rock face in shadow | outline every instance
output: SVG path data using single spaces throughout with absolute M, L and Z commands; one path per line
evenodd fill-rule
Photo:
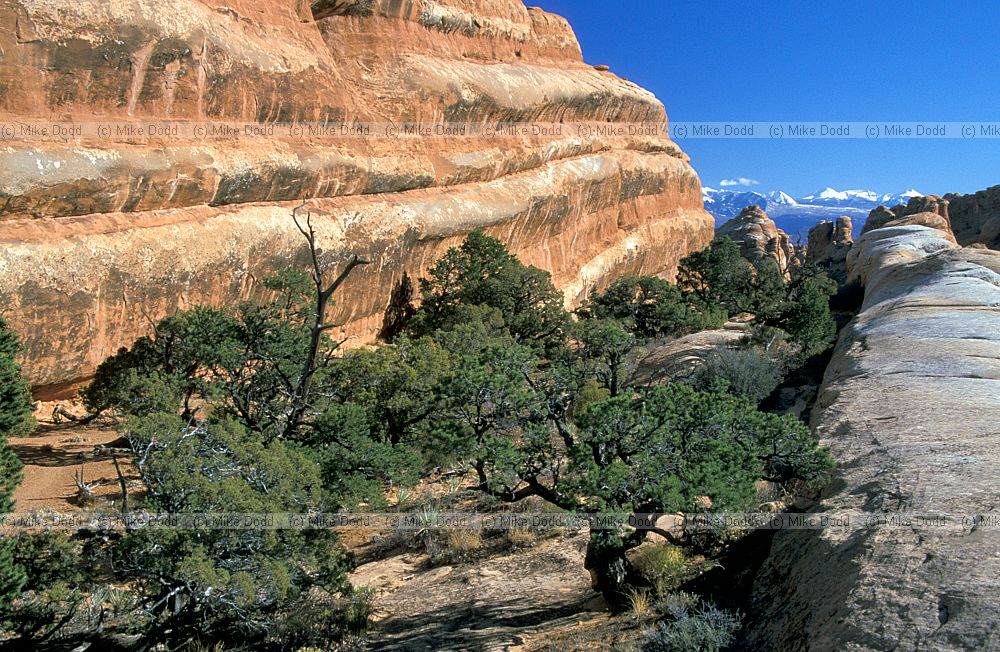
M 782 270 L 786 270 L 794 254 L 788 235 L 777 227 L 771 218 L 758 205 L 752 205 L 743 209 L 739 215 L 726 222 L 716 230 L 716 238 L 728 237 L 738 244 L 744 257 L 756 264 L 768 257 L 773 258 Z
M 831 272 L 841 274 L 846 274 L 846 258 L 853 244 L 852 230 L 853 226 L 850 217 L 843 216 L 834 221 L 821 221 L 808 232 L 808 242 L 805 259 L 808 264 L 820 266 Z
M 755 586 L 751 649 L 788 650 L 982 650 L 1000 648 L 1000 583 L 1000 539 L 997 535 L 997 485 L 1000 457 L 1000 295 L 1000 252 L 958 247 L 950 233 L 918 224 L 876 228 L 858 238 L 848 260 L 849 273 L 867 288 L 861 313 L 841 334 L 811 419 L 814 430 L 839 463 L 835 479 L 817 510 L 821 514 L 854 514 L 851 527 L 780 531 Z M 931 515 L 947 517 L 946 524 L 918 518 Z
M 570 305 L 611 278 L 628 273 L 673 275 L 679 258 L 711 241 L 714 220 L 702 207 L 699 181 L 683 152 L 659 130 L 628 132 L 628 123 L 666 124 L 664 106 L 649 91 L 583 62 L 578 42 L 564 19 L 513 0 L 225 0 L 1 0 L 0 5 L 0 122 L 45 120 L 144 125 L 168 118 L 189 126 L 231 121 L 261 123 L 265 134 L 187 138 L 166 134 L 58 139 L 12 138 L 0 150 L 0 310 L 25 337 L 24 368 L 37 389 L 54 389 L 88 376 L 99 362 L 169 313 L 198 304 L 230 305 L 257 292 L 261 279 L 289 263 L 303 262 L 303 243 L 290 218 L 291 209 L 307 199 L 326 259 L 336 263 L 356 253 L 373 261 L 344 286 L 331 317 L 360 343 L 377 334 L 392 288 L 406 272 L 411 278 L 476 227 L 502 239 L 527 262 L 550 270 Z M 493 134 L 490 138 L 434 135 L 442 125 L 482 126 L 499 122 L 566 124 L 561 129 Z M 430 126 L 430 137 L 309 132 L 308 126 L 344 123 Z M 568 128 L 577 121 L 605 126 L 586 133 Z
M 959 244 L 966 246 L 979 243 L 993 249 L 1000 249 L 1000 185 L 968 195 L 949 194 L 944 197 L 949 201 L 949 216 L 952 229 Z

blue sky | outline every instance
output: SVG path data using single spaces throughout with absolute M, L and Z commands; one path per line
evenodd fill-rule
M 609 65 L 614 72 L 652 91 L 664 102 L 671 121 L 1000 121 L 1000 2 L 993 0 L 910 1 L 845 0 L 829 3 L 798 1 L 656 0 L 526 0 L 568 18 L 581 42 L 587 63 Z M 898 192 L 913 187 L 924 193 L 970 192 L 1000 183 L 1000 140 L 881 140 L 688 140 L 682 143 L 705 185 L 717 187 L 721 179 L 743 177 L 760 181 L 760 190 L 782 189 L 798 197 L 828 185 L 838 188 L 867 188 L 881 192 Z

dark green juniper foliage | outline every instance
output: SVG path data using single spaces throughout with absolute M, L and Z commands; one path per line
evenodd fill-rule
M 796 284 L 733 259 L 731 242 L 685 260 L 685 290 L 648 277 L 625 279 L 595 297 L 575 322 L 563 308 L 563 297 L 543 271 L 521 264 L 500 242 L 477 231 L 443 257 L 420 282 L 421 308 L 399 310 L 394 344 L 342 354 L 326 334 L 324 289 L 325 285 L 308 221 L 304 230 L 315 262 L 312 278 L 291 271 L 268 283 L 277 300 L 246 303 L 231 312 L 202 308 L 181 312 L 159 323 L 155 333 L 104 362 L 84 396 L 89 408 L 118 418 L 131 445 L 146 489 L 145 507 L 184 514 L 218 511 L 297 512 L 382 504 L 387 484 L 408 485 L 436 464 L 465 464 L 476 475 L 476 489 L 504 503 L 537 497 L 562 509 L 586 513 L 610 511 L 653 519 L 660 514 L 699 509 L 707 495 L 714 510 L 751 508 L 755 481 L 817 480 L 829 469 L 830 459 L 798 420 L 758 412 L 753 402 L 708 385 L 705 392 L 680 384 L 647 389 L 628 387 L 626 367 L 638 340 L 719 325 L 728 313 L 751 309 L 816 347 L 826 334 L 809 323 L 822 315 L 822 285 Z M 183 530 L 131 529 L 114 547 L 115 572 L 135 586 L 148 618 L 142 627 L 147 640 L 268 640 L 303 620 L 301 608 L 319 591 L 327 605 L 350 593 L 344 582 L 347 560 L 336 539 L 324 531 L 193 529 Z M 647 533 L 623 527 L 593 530 L 586 559 L 607 597 L 620 604 L 630 577 L 625 556 Z M 314 624 L 314 632 L 339 628 L 332 621 Z M 336 609 L 314 610 L 335 620 Z M 795 307 L 801 297 L 816 305 Z
M 696 496 L 709 496 L 714 509 L 741 511 L 752 506 L 755 480 L 764 478 L 785 483 L 791 479 L 816 480 L 830 467 L 829 458 L 802 423 L 790 416 L 782 417 L 758 412 L 751 403 L 726 394 L 699 392 L 685 385 L 669 385 L 629 393 L 590 404 L 573 421 L 567 420 L 558 380 L 551 371 L 516 377 L 526 360 L 506 346 L 483 343 L 471 365 L 483 382 L 467 387 L 464 413 L 472 462 L 480 478 L 480 489 L 509 503 L 535 495 L 566 510 L 589 513 L 605 511 L 633 515 L 657 515 L 697 509 Z M 646 532 L 619 530 L 594 530 L 586 561 L 596 574 L 600 588 L 617 604 L 623 599 L 626 580 L 625 552 L 642 542 Z M 483 393 L 486 369 L 494 371 L 487 380 L 495 395 L 503 399 L 487 406 L 474 403 Z
M 577 355 L 584 366 L 584 373 L 592 378 L 612 396 L 618 396 L 624 389 L 627 378 L 627 367 L 630 354 L 637 344 L 637 339 L 621 322 L 611 319 L 584 319 L 576 323 L 575 334 L 578 341 Z
M 146 491 L 139 507 L 178 514 L 235 513 L 265 514 L 326 512 L 381 493 L 386 482 L 418 466 L 360 405 L 338 402 L 335 389 L 346 374 L 331 372 L 334 364 L 350 364 L 334 356 L 339 344 L 327 337 L 326 307 L 349 271 L 363 262 L 354 258 L 333 282 L 325 279 L 309 218 L 295 220 L 307 239 L 313 266 L 312 277 L 290 270 L 267 282 L 268 300 L 246 302 L 231 312 L 206 308 L 183 311 L 160 322 L 153 333 L 103 363 L 83 396 L 89 408 L 117 418 L 134 455 Z M 114 573 L 136 590 L 144 617 L 134 624 L 147 643 L 236 640 L 257 645 L 273 639 L 280 627 L 285 642 L 309 639 L 308 632 L 289 632 L 289 615 L 308 599 L 333 604 L 352 593 L 344 577 L 350 564 L 334 533 L 324 529 L 231 529 L 197 526 L 177 529 L 133 528 L 111 546 Z M 337 618 L 336 609 L 316 610 L 316 617 Z M 331 623 L 306 623 L 302 626 L 329 630 Z
M 560 345 L 569 319 L 563 307 L 563 295 L 552 285 L 549 273 L 534 267 L 524 266 L 500 241 L 474 230 L 460 247 L 451 249 L 430 269 L 428 278 L 420 279 L 421 307 L 409 326 L 410 333 L 418 335 L 429 334 L 459 323 L 463 316 L 461 306 L 484 306 L 498 310 L 503 316 L 506 327 L 514 338 L 521 342 L 544 349 Z
M 345 578 L 348 562 L 333 531 L 318 529 L 225 528 L 195 525 L 176 529 L 139 528 L 128 533 L 114 549 L 114 569 L 120 577 L 131 579 L 142 596 L 144 610 L 162 618 L 146 635 L 151 641 L 161 638 L 169 624 L 171 639 L 180 640 L 191 637 L 207 640 L 236 636 L 247 642 L 266 638 L 291 606 L 314 586 L 329 594 L 349 591 Z M 137 457 L 136 464 L 148 492 L 142 505 L 152 511 L 179 514 L 245 513 L 249 514 L 304 513 L 327 508 L 318 466 L 277 438 L 267 441 L 228 416 L 189 422 L 173 414 L 158 413 L 131 419 L 125 432 Z
M 16 358 L 19 348 L 19 340 L 16 334 L 9 329 L 5 321 L 0 318 L 0 513 L 11 513 L 14 507 L 13 494 L 22 479 L 22 465 L 8 444 L 8 437 L 15 434 L 21 434 L 30 429 L 33 423 L 31 403 L 27 382 L 21 377 Z M 0 610 L 5 611 L 19 594 L 26 580 L 23 568 L 14 561 L 14 541 L 8 537 L 0 537 Z
M 755 313 L 762 300 L 756 286 L 757 281 L 753 265 L 742 256 L 738 246 L 729 237 L 714 241 L 707 249 L 690 254 L 681 261 L 678 272 L 678 288 L 682 293 L 696 297 L 707 305 L 719 306 L 731 317 L 741 313 Z
M 814 269 L 794 265 L 788 272 L 790 279 L 786 280 L 775 262 L 770 257 L 755 266 L 741 256 L 738 246 L 727 237 L 716 241 L 703 251 L 691 254 L 681 261 L 678 277 L 678 286 L 685 295 L 694 296 L 707 304 L 721 308 L 731 317 L 743 314 L 752 315 L 752 325 L 777 328 L 787 333 L 788 339 L 798 345 L 800 358 L 805 359 L 829 349 L 836 331 L 836 325 L 829 308 L 829 300 L 837 291 L 836 282 Z
M 677 336 L 701 330 L 721 327 L 726 317 L 724 310 L 706 302 L 696 294 L 683 295 L 677 287 L 658 277 L 623 277 L 601 293 L 595 292 L 586 308 L 581 311 L 582 315 L 616 320 L 638 337 Z
M 450 382 L 442 388 L 441 423 L 477 472 L 480 490 L 509 503 L 535 495 L 564 509 L 588 512 L 606 511 L 654 515 L 695 509 L 694 496 L 709 496 L 714 509 L 746 509 L 754 497 L 754 481 L 764 478 L 779 482 L 820 479 L 830 467 L 829 455 L 819 448 L 806 427 L 793 418 L 760 413 L 750 401 L 718 392 L 699 392 L 681 384 L 641 391 L 625 387 L 624 366 L 636 338 L 678 333 L 721 324 L 727 312 L 755 311 L 786 324 L 785 314 L 796 309 L 776 268 L 753 269 L 731 241 L 724 241 L 686 261 L 687 296 L 657 278 L 626 278 L 593 297 L 565 345 L 547 347 L 544 360 L 509 329 L 504 310 L 492 311 L 499 302 L 463 309 L 463 304 L 483 295 L 464 291 L 462 274 L 446 275 L 436 266 L 434 286 L 443 289 L 436 295 L 453 297 L 447 311 L 465 316 L 447 322 L 423 316 L 424 310 L 441 313 L 438 303 L 417 310 L 415 322 L 436 324 L 435 339 L 456 358 Z M 614 601 L 622 600 L 626 579 L 625 551 L 641 542 L 646 532 L 596 531 L 592 535 L 587 560 L 603 591 Z M 447 254 L 448 268 L 480 270 L 487 262 L 475 260 L 483 254 L 502 261 L 508 255 L 500 243 L 479 234 L 469 238 L 477 245 Z M 594 381 L 604 392 L 581 405 L 579 401 Z M 473 286 L 481 284 L 479 273 L 471 275 Z

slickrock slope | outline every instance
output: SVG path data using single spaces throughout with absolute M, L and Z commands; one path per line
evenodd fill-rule
M 1000 252 L 958 247 L 949 233 L 917 224 L 877 228 L 858 238 L 848 259 L 849 272 L 867 288 L 861 314 L 842 332 L 813 414 L 813 426 L 839 463 L 836 478 L 819 512 L 861 512 L 850 529 L 780 531 L 755 586 L 754 650 L 983 650 L 1000 648 L 1000 537 L 997 529 L 1000 456 Z M 936 513 L 955 519 L 943 527 L 916 519 Z M 866 529 L 867 519 L 879 516 L 881 525 Z
M 721 225 L 716 231 L 716 238 L 728 237 L 740 246 L 743 256 L 756 263 L 767 257 L 775 258 L 782 270 L 786 269 L 794 254 L 788 235 L 777 227 L 771 218 L 758 206 L 752 205 L 743 209 L 740 214 Z
M 361 342 L 375 334 L 392 287 L 404 272 L 414 275 L 477 226 L 506 241 L 526 261 L 550 270 L 571 304 L 608 278 L 625 273 L 673 274 L 679 258 L 711 241 L 713 219 L 703 210 L 698 179 L 682 151 L 659 130 L 628 133 L 626 123 L 666 124 L 664 108 L 650 92 L 583 62 L 578 43 L 566 20 L 511 0 L 95 0 L 0 0 L 0 126 L 38 119 L 140 126 L 170 118 L 190 127 L 223 121 L 256 122 L 275 127 L 273 134 L 194 138 L 148 134 L 52 138 L 3 137 L 0 147 L 0 310 L 25 337 L 24 365 L 34 385 L 53 389 L 87 376 L 102 359 L 149 330 L 151 323 L 179 308 L 205 303 L 226 306 L 252 294 L 262 277 L 305 254 L 289 212 L 306 198 L 326 256 L 336 262 L 356 253 L 373 261 L 345 284 L 332 317 Z M 485 125 L 501 122 L 567 123 L 552 133 L 504 133 L 490 138 L 323 134 L 287 128 L 287 124 Z M 585 132 L 568 128 L 574 121 L 624 128 Z

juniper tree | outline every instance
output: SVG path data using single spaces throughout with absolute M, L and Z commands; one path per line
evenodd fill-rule
M 8 436 L 23 432 L 30 427 L 32 420 L 32 411 L 27 382 L 22 378 L 16 358 L 20 346 L 18 337 L 7 325 L 5 321 L 0 318 L 0 513 L 10 513 L 14 507 L 13 495 L 22 478 L 22 464 L 8 444 Z M 3 536 L 0 540 L 0 609 L 6 609 L 14 598 L 19 594 L 25 583 L 24 570 L 15 563 L 13 555 L 13 540 Z
M 432 266 L 427 277 L 420 280 L 421 305 L 409 327 L 411 334 L 423 335 L 461 323 L 463 306 L 484 306 L 498 311 L 512 336 L 521 343 L 547 350 L 562 343 L 569 317 L 563 306 L 563 295 L 553 284 L 549 273 L 532 266 L 526 266 L 498 240 L 474 230 L 459 247 L 452 248 Z

